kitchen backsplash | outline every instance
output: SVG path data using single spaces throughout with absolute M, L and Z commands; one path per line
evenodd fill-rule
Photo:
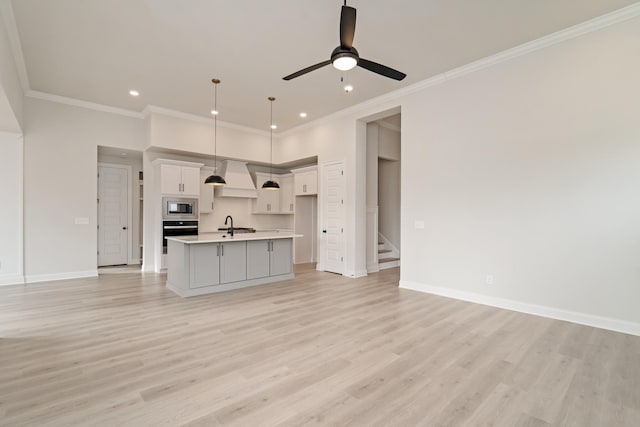
M 255 215 L 251 213 L 253 208 L 251 199 L 241 198 L 221 198 L 214 199 L 214 207 L 212 213 L 200 215 L 199 232 L 210 232 L 217 231 L 218 228 L 224 226 L 224 222 L 227 215 L 232 215 L 234 222 L 234 226 L 243 227 L 252 227 L 258 230 L 265 229 L 294 229 L 294 220 L 293 215 Z

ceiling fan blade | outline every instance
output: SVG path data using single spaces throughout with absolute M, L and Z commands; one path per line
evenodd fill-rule
M 340 39 L 341 47 L 346 48 L 351 48 L 353 44 L 354 34 L 355 34 L 356 16 L 356 9 L 348 6 L 342 6 L 340 24 Z
M 322 62 L 321 62 L 311 66 L 298 71 L 287 76 L 283 77 L 283 80 L 290 80 L 298 77 L 315 70 L 327 65 L 331 64 L 331 60 L 327 60 Z
M 391 68 L 375 62 L 360 58 L 357 65 L 368 70 L 386 77 L 400 81 L 406 77 L 406 74 L 403 73 Z

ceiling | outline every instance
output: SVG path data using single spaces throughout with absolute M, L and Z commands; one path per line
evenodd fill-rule
M 213 86 L 210 81 L 213 77 L 221 79 L 218 95 L 219 120 L 266 130 L 269 124 L 269 96 L 275 96 L 274 117 L 279 132 L 465 64 L 631 4 L 636 0 L 353 0 L 348 2 L 358 13 L 354 45 L 363 57 L 396 68 L 409 76 L 400 83 L 358 68 L 344 74 L 355 90 L 345 94 L 338 70 L 327 67 L 288 82 L 282 80 L 283 76 L 326 59 L 338 44 L 338 29 L 341 0 L 220 1 L 216 0 L 13 0 L 12 4 L 27 71 L 30 89 L 136 111 L 152 105 L 208 117 L 212 108 Z M 131 88 L 140 91 L 140 96 L 133 99 L 128 93 Z M 303 110 L 309 115 L 305 120 L 298 116 Z

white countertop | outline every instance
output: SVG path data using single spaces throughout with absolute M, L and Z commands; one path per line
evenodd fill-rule
M 254 233 L 237 233 L 232 237 L 226 232 L 202 233 L 196 236 L 185 236 L 167 237 L 167 240 L 175 241 L 187 244 L 210 243 L 215 243 L 231 241 L 267 240 L 272 239 L 280 239 L 302 237 L 304 236 L 291 231 L 258 231 Z

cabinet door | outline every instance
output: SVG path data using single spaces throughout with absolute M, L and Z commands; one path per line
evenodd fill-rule
M 294 189 L 293 176 L 288 176 L 280 178 L 280 188 L 279 192 L 280 198 L 280 213 L 294 213 Z
M 192 245 L 187 245 L 190 252 L 189 266 L 190 272 L 190 279 L 189 288 L 197 288 L 218 285 L 220 282 L 219 244 L 194 244 Z
M 226 242 L 220 244 L 220 284 L 242 281 L 247 280 L 247 270 L 246 266 L 247 246 L 245 241 L 240 242 Z
M 268 277 L 270 273 L 270 241 L 266 240 L 258 240 L 256 241 L 247 241 L 247 280 Z
M 182 189 L 181 166 L 173 165 L 162 164 L 160 166 L 161 194 L 182 194 Z
M 294 191 L 295 195 L 304 195 L 305 183 L 305 177 L 306 173 L 296 173 L 294 176 Z
M 279 194 L 280 190 L 266 190 L 261 188 L 264 183 L 265 182 L 270 179 L 269 174 L 256 174 L 257 178 L 258 196 L 256 200 L 256 212 L 265 213 L 279 213 L 280 209 Z M 273 175 L 273 180 L 280 183 L 279 179 Z
M 188 196 L 199 197 L 200 193 L 200 169 L 196 167 L 181 167 L 182 177 L 182 194 Z
M 318 188 L 318 184 L 317 171 L 309 171 L 311 172 L 307 172 L 307 175 L 305 180 L 306 188 L 306 194 L 310 194 L 314 195 L 317 194 Z
M 199 212 L 202 214 L 208 214 L 213 211 L 214 195 L 214 187 L 203 183 L 209 175 L 210 176 L 214 172 L 206 170 L 202 170 L 200 174 L 200 189 Z
M 292 273 L 292 239 L 289 238 L 285 239 L 276 239 L 271 241 L 270 274 L 272 276 L 287 274 Z

